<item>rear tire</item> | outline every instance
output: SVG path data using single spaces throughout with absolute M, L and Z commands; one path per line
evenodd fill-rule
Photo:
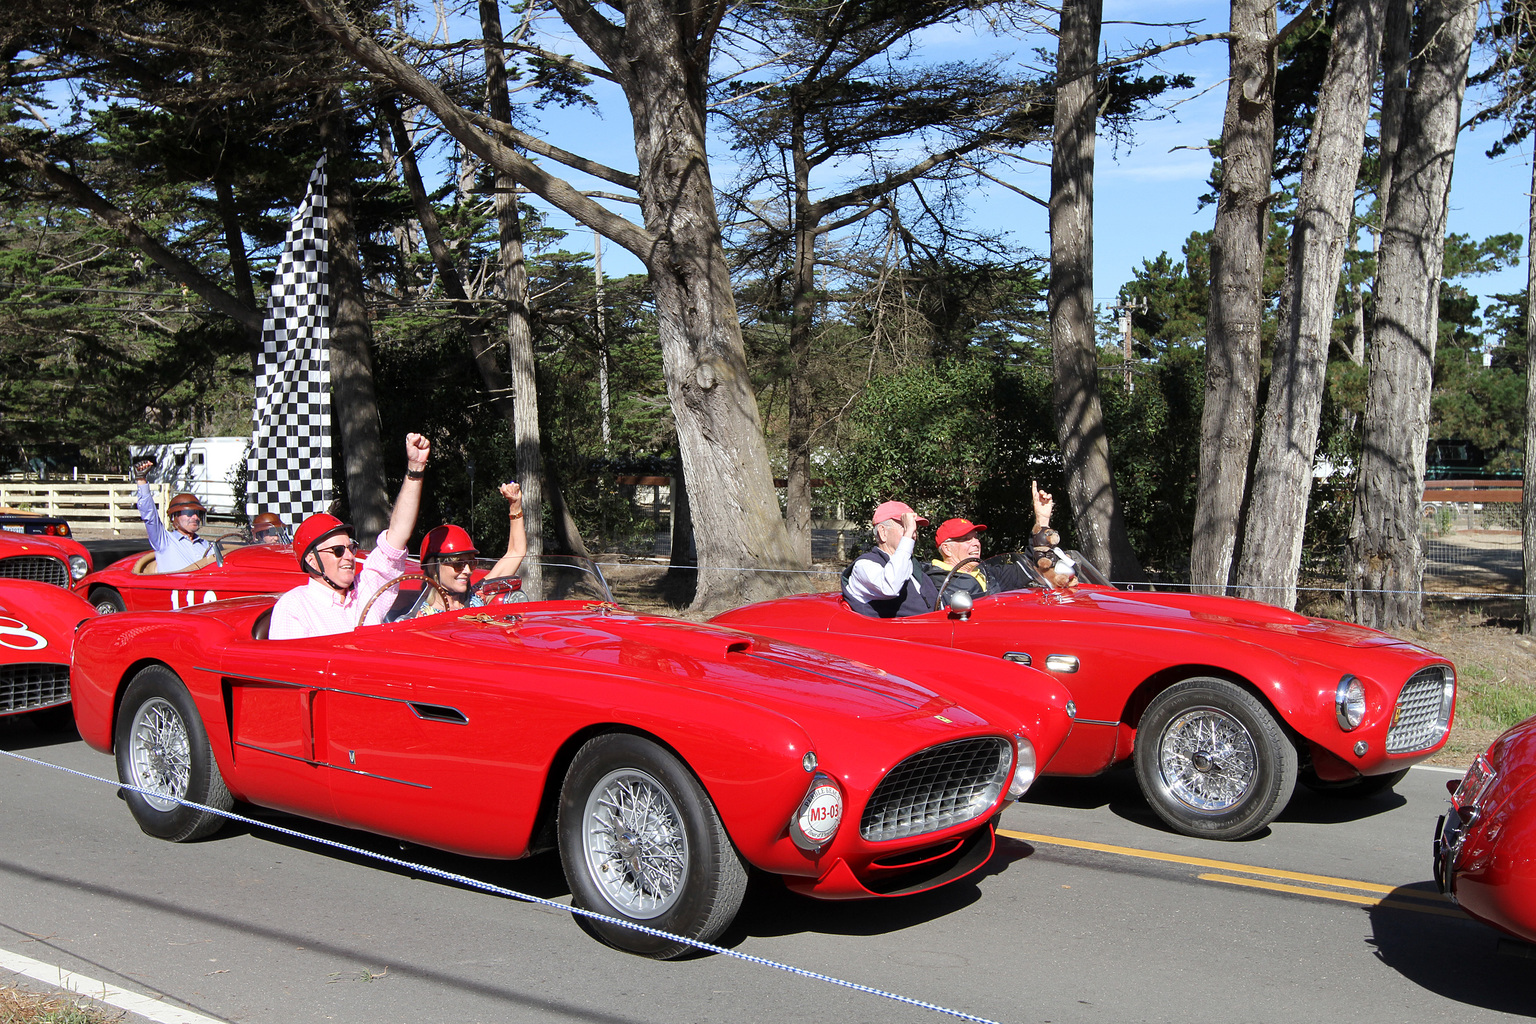
M 115 751 L 120 782 L 137 789 L 125 789 L 122 795 L 145 834 L 175 842 L 189 841 L 213 834 L 224 824 L 224 816 L 179 802 L 185 800 L 228 812 L 234 803 L 215 761 L 198 710 L 182 681 L 168 668 L 154 664 L 141 670 L 129 684 L 119 709 L 115 731 Z
M 1242 839 L 1264 828 L 1287 805 L 1296 785 L 1298 759 L 1296 749 L 1271 711 L 1258 698 L 1229 681 L 1213 678 L 1192 678 L 1169 687 L 1152 700 L 1138 726 L 1133 757 L 1139 785 L 1156 814 L 1174 830 L 1190 836 L 1224 840 Z
M 99 587 L 92 590 L 90 594 L 90 600 L 99 615 L 112 614 L 126 611 L 126 605 L 120 593 L 111 587 Z
M 559 844 L 563 867 L 575 906 L 703 942 L 713 942 L 735 918 L 745 893 L 748 873 L 707 794 L 682 762 L 654 742 L 629 734 L 607 734 L 588 741 L 576 754 L 562 786 L 558 817 Z M 657 959 L 670 959 L 692 952 L 693 946 L 577 915 L 577 923 L 596 938 L 616 948 Z

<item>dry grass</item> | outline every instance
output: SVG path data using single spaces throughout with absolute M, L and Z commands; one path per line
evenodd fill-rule
M 70 996 L 29 993 L 13 987 L 0 986 L 0 1024 L 115 1024 L 124 1020 L 125 1014 L 115 1011 L 107 1013 L 92 1001 Z

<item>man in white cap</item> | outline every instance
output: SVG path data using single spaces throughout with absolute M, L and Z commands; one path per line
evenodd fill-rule
M 922 570 L 915 571 L 912 557 L 918 525 L 928 525 L 928 519 L 919 516 L 905 503 L 893 500 L 880 503 L 872 518 L 877 544 L 854 561 L 843 585 L 844 597 L 853 609 L 867 616 L 886 618 L 918 614 L 934 610 L 937 605 L 937 593 L 933 583 Z

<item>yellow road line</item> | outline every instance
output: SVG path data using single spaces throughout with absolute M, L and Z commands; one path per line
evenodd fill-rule
M 999 828 L 996 834 L 1039 844 L 1068 847 L 1149 860 L 1230 871 L 1296 882 L 1307 882 L 1377 894 L 1384 897 L 1398 891 L 1397 887 L 1329 876 L 1261 867 L 1238 863 L 1092 842 L 1088 841 L 1034 834 Z M 1424 893 L 1421 898 L 1437 903 L 1448 903 L 1445 897 L 1435 894 Z
M 1204 880 L 1352 903 L 1370 907 L 1386 907 L 1409 910 L 1422 913 L 1459 918 L 1466 917 L 1461 911 L 1448 906 L 1435 906 L 1428 902 L 1415 902 L 1421 899 L 1427 900 L 1429 894 L 1418 894 L 1408 893 L 1409 899 L 1395 899 L 1379 898 L 1266 881 L 1211 873 L 1202 873 L 1196 877 Z

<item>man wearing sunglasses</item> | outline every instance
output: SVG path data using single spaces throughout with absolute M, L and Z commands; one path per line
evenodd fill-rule
M 147 479 L 148 472 L 156 464 L 151 458 L 134 463 L 136 483 L 136 507 L 145 526 L 148 541 L 156 555 L 154 572 L 161 573 L 179 571 L 213 554 L 213 545 L 197 536 L 207 512 L 200 501 L 191 493 L 181 493 L 174 496 L 168 505 L 169 529 L 162 525 Z
M 356 628 L 361 611 L 385 583 L 409 570 L 406 548 L 418 514 L 423 487 L 424 472 L 430 452 L 430 441 L 414 432 L 406 437 L 407 469 L 386 530 L 379 535 L 372 551 L 359 567 L 352 526 L 325 512 L 307 517 L 296 532 L 292 546 L 301 568 L 311 577 L 307 583 L 282 595 L 274 606 L 267 635 L 272 639 L 288 639 L 344 633 Z M 381 600 L 370 613 L 370 622 L 381 621 L 389 603 Z

